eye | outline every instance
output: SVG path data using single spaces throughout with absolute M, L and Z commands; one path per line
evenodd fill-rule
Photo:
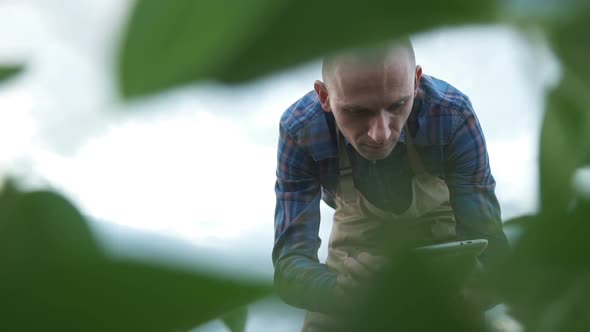
M 403 108 L 407 103 L 407 101 L 405 100 L 403 100 L 391 105 L 388 109 L 389 112 L 395 113 L 401 111 Z
M 360 108 L 352 108 L 346 110 L 346 113 L 352 116 L 363 116 L 368 114 L 369 112 L 368 110 Z
M 403 103 L 399 104 L 393 105 L 388 109 L 390 112 L 397 112 L 401 110 L 403 105 Z

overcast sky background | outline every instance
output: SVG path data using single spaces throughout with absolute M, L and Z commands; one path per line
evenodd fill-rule
M 103 229 L 135 229 L 160 234 L 175 242 L 223 251 L 227 256 L 220 264 L 240 261 L 270 277 L 272 270 L 270 255 L 273 239 L 274 187 L 279 117 L 287 107 L 312 88 L 313 80 L 321 78 L 319 60 L 241 86 L 227 87 L 209 83 L 179 88 L 142 101 L 126 104 L 117 100 L 114 73 L 114 56 L 122 23 L 129 9 L 129 1 L 113 0 L 11 0 L 0 1 L 0 63 L 25 61 L 27 67 L 24 73 L 0 87 L 0 175 L 16 175 L 31 186 L 51 186 L 73 200 L 85 214 L 103 222 L 96 226 L 100 235 Z M 504 219 L 535 211 L 537 207 L 537 154 L 544 94 L 559 80 L 559 65 L 541 36 L 532 38 L 504 25 L 445 29 L 412 36 L 417 58 L 426 73 L 449 82 L 471 97 L 487 139 L 492 170 L 497 182 L 497 195 L 503 208 Z M 327 241 L 332 211 L 323 205 L 322 238 Z M 115 246 L 120 237 L 105 234 L 111 246 Z

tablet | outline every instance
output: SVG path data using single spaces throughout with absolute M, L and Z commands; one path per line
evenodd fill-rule
M 472 240 L 468 240 L 444 243 L 426 246 L 419 247 L 414 249 L 416 253 L 423 254 L 427 256 L 446 255 L 460 255 L 475 256 L 473 257 L 479 256 L 488 245 L 488 241 L 485 239 L 474 239 Z

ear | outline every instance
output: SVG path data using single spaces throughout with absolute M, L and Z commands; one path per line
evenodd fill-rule
M 419 90 L 420 80 L 422 76 L 422 69 L 420 65 L 418 65 L 416 66 L 415 77 L 415 83 L 414 92 L 414 96 L 415 98 Z
M 330 106 L 329 97 L 328 91 L 326 85 L 322 81 L 316 80 L 314 83 L 314 89 L 316 92 L 319 98 L 321 105 L 325 112 L 330 112 L 332 111 Z

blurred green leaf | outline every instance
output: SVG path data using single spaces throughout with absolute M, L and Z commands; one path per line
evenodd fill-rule
M 23 193 L 8 184 L 0 195 L 0 263 L 3 271 L 0 275 L 0 292 L 2 296 L 0 329 L 10 331 L 18 330 L 93 331 L 166 331 L 177 329 L 187 330 L 270 293 L 273 289 L 266 281 L 247 281 L 195 271 L 194 267 L 184 270 L 131 261 L 113 261 L 105 257 L 97 245 L 87 224 L 75 207 L 58 194 L 44 191 L 40 192 Z
M 188 82 L 213 79 L 234 83 L 248 80 L 307 61 L 323 54 L 344 48 L 381 42 L 406 34 L 441 26 L 471 23 L 489 23 L 494 16 L 496 2 L 491 0 L 478 1 L 454 0 L 443 2 L 434 0 L 402 1 L 373 0 L 361 3 L 351 0 L 301 1 L 248 0 L 231 2 L 208 0 L 199 1 L 183 0 L 139 0 L 136 4 L 120 49 L 119 62 L 119 80 L 123 97 L 133 97 L 151 94 Z
M 0 82 L 1 82 L 10 78 L 21 72 L 23 68 L 22 66 L 0 66 Z
M 434 260 L 420 258 L 410 255 L 397 255 L 389 268 L 379 274 L 366 302 L 359 302 L 356 309 L 352 311 L 345 331 L 441 331 L 468 332 L 485 331 L 483 312 L 476 308 L 475 304 L 466 300 L 462 296 L 462 288 L 468 284 L 467 279 L 472 271 L 474 260 L 470 262 L 438 259 Z
M 541 207 L 540 214 L 527 218 L 526 223 L 517 223 L 524 229 L 511 257 L 503 269 L 498 269 L 496 283 L 499 291 L 512 309 L 512 313 L 522 322 L 528 331 L 590 331 L 590 262 L 587 257 L 590 247 L 587 236 L 590 231 L 590 203 L 575 197 L 572 185 L 572 176 L 577 168 L 585 164 L 590 156 L 590 72 L 587 62 L 590 57 L 590 37 L 587 32 L 590 27 L 587 17 L 590 13 L 590 4 L 586 1 L 572 1 L 578 5 L 568 11 L 569 15 L 544 26 L 555 51 L 562 62 L 563 74 L 561 83 L 548 97 L 541 135 L 540 161 Z
M 570 211 L 557 215 L 545 215 L 541 214 L 529 219 L 524 225 L 526 229 L 522 237 L 517 243 L 509 260 L 494 272 L 493 284 L 497 291 L 510 307 L 513 315 L 523 323 L 527 330 L 536 331 L 590 331 L 590 262 L 587 256 L 590 246 L 586 236 L 590 231 L 590 201 L 580 201 L 578 205 Z
M 590 22 L 588 18 L 590 15 L 590 2 L 586 0 L 571 0 L 568 2 L 575 2 L 570 6 L 563 6 L 570 8 L 570 15 L 556 23 L 550 24 L 545 27 L 546 32 L 549 37 L 554 50 L 557 54 L 564 67 L 573 74 L 576 78 L 585 82 L 585 84 L 590 84 L 590 66 L 588 66 L 588 61 L 590 53 L 590 35 L 588 32 L 590 28 Z
M 44 191 L 21 193 L 9 184 L 0 195 L 0 256 L 2 262 L 45 261 L 81 259 L 79 260 L 96 259 L 102 256 L 99 250 L 89 228 L 84 219 L 71 203 L 55 193 Z
M 547 27 L 547 32 L 554 49 L 559 56 L 562 63 L 563 71 L 562 83 L 549 95 L 541 136 L 540 166 L 541 186 L 541 207 L 548 213 L 558 213 L 568 208 L 572 201 L 573 193 L 571 181 L 574 171 L 585 164 L 590 160 L 590 94 L 590 67 L 587 62 L 590 57 L 590 22 L 587 18 L 590 14 L 590 2 L 578 2 L 577 10 L 569 16 L 568 20 Z
M 501 16 L 509 21 L 513 24 L 525 26 L 530 25 L 541 25 L 546 28 L 550 26 L 564 24 L 569 24 L 574 16 L 580 12 L 581 8 L 587 7 L 587 0 L 509 0 L 505 1 L 500 1 L 502 9 Z
M 572 201 L 573 197 L 572 177 L 576 169 L 584 165 L 590 155 L 590 97 L 588 93 L 590 86 L 578 78 L 566 67 L 565 75 L 559 87 L 550 94 L 547 103 L 547 109 L 544 119 L 541 136 L 540 166 L 541 202 L 541 209 L 550 214 L 557 214 L 566 210 Z
M 221 316 L 222 322 L 229 328 L 231 332 L 244 332 L 245 330 L 248 314 L 247 306 L 243 306 Z
M 72 263 L 56 262 L 21 264 L 3 264 L 4 271 L 0 277 L 0 289 L 3 300 L 0 306 L 3 314 L 1 329 L 9 331 L 20 330 L 29 331 L 38 330 L 71 331 L 161 331 L 186 330 L 216 318 L 223 314 L 269 293 L 271 287 L 263 283 L 236 281 L 227 278 L 170 269 L 140 263 L 97 261 Z

